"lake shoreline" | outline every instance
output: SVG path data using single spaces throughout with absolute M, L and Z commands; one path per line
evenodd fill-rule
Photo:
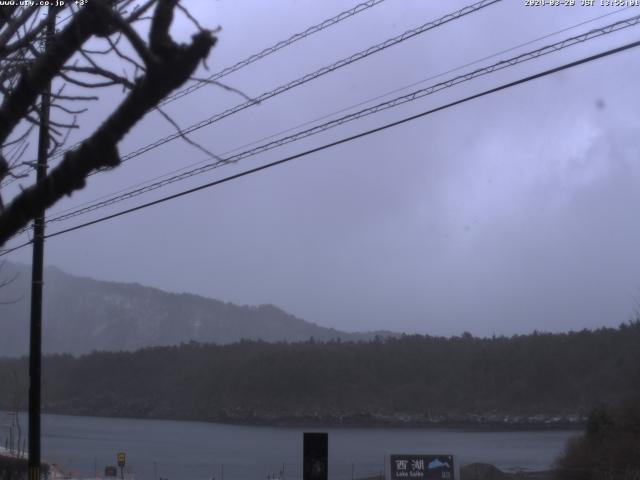
M 488 432 L 573 430 L 579 432 L 584 429 L 586 419 L 578 415 L 521 415 L 497 414 L 481 415 L 477 414 L 455 415 L 439 415 L 431 417 L 415 414 L 382 414 L 363 412 L 352 414 L 337 415 L 327 414 L 259 415 L 253 412 L 235 412 L 233 416 L 224 411 L 217 417 L 190 417 L 175 415 L 154 415 L 154 412 L 145 413 L 138 411 L 131 415 L 121 411 L 115 412 L 75 411 L 47 408 L 42 413 L 57 415 L 66 415 L 78 417 L 87 416 L 91 417 L 203 422 L 223 425 L 284 428 L 355 428 L 426 429 L 434 430 L 443 429 L 451 429 L 467 431 L 484 431 Z
M 400 453 L 448 453 L 455 455 L 457 467 L 480 462 L 494 465 L 515 480 L 517 474 L 528 480 L 548 480 L 532 475 L 551 469 L 556 458 L 563 450 L 568 439 L 578 434 L 575 430 L 537 429 L 533 431 L 491 431 L 446 425 L 416 426 L 412 428 L 377 428 L 370 423 L 351 428 L 342 424 L 335 428 L 313 422 L 315 426 L 293 427 L 289 421 L 286 426 L 263 421 L 261 425 L 218 423 L 209 421 L 159 420 L 147 418 L 136 419 L 125 415 L 107 417 L 85 416 L 87 412 L 76 412 L 84 415 L 61 415 L 46 413 L 42 417 L 43 459 L 58 464 L 68 464 L 83 475 L 90 476 L 97 465 L 100 472 L 106 466 L 114 464 L 117 452 L 125 452 L 139 478 L 153 478 L 154 473 L 164 478 L 190 478 L 194 480 L 210 480 L 214 474 L 218 479 L 224 463 L 224 480 L 240 480 L 248 478 L 265 478 L 265 473 L 278 471 L 285 463 L 287 473 L 301 472 L 303 432 L 322 431 L 329 433 L 331 470 L 336 478 L 350 479 L 355 466 L 355 478 L 368 477 L 379 472 L 389 455 Z M 21 413 L 21 423 L 26 426 L 27 416 Z

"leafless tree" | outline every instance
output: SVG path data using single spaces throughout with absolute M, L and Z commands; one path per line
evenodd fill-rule
M 36 7 L 0 6 L 0 90 L 3 97 L 0 109 L 0 185 L 4 185 L 21 176 L 25 168 L 34 164 L 24 158 L 35 128 L 41 123 L 40 97 L 51 81 L 54 86 L 51 94 L 52 116 L 49 125 L 49 153 L 61 149 L 70 131 L 78 127 L 77 119 L 97 97 L 96 90 L 115 86 L 124 89 L 123 99 L 93 132 L 81 142 L 65 152 L 61 160 L 48 172 L 44 180 L 23 189 L 5 204 L 0 194 L 0 246 L 27 225 L 40 211 L 49 207 L 66 195 L 84 187 L 87 176 L 97 170 L 115 168 L 121 163 L 117 146 L 128 131 L 169 94 L 188 80 L 199 64 L 206 59 L 216 40 L 213 31 L 202 28 L 188 10 L 176 0 L 89 0 L 76 7 L 71 0 L 56 8 Z M 169 30 L 175 14 L 184 15 L 194 26 L 195 33 L 188 44 L 179 44 L 171 37 Z M 46 26 L 55 21 L 58 27 L 57 31 L 45 40 Z

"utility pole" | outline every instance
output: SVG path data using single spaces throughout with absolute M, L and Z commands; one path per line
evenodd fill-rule
M 32 267 L 31 309 L 30 324 L 29 388 L 29 433 L 28 456 L 29 480 L 40 480 L 41 450 L 41 363 L 42 349 L 42 298 L 44 251 L 44 208 L 34 217 L 34 229 Z M 49 83 L 42 92 L 41 101 L 37 166 L 37 183 L 41 183 L 46 176 L 49 141 L 49 122 L 51 95 L 51 84 Z M 48 19 L 43 47 L 45 51 L 55 31 L 55 22 L 54 7 L 50 6 L 47 13 Z

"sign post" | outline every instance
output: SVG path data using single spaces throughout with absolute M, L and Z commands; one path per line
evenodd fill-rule
M 303 480 L 328 480 L 328 433 L 315 433 L 305 432 L 303 435 Z
M 454 480 L 454 464 L 452 455 L 402 455 L 399 454 L 390 456 L 390 480 Z
M 123 480 L 124 478 L 124 468 L 126 463 L 125 460 L 125 453 L 123 452 L 118 452 L 117 455 L 117 461 L 119 468 L 120 466 L 121 478 Z

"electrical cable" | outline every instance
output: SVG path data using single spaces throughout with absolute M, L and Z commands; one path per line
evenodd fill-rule
M 347 57 L 274 89 L 263 93 L 257 97 L 218 113 L 208 118 L 172 134 L 168 135 L 125 155 L 121 159 L 122 163 L 176 139 L 181 138 L 186 135 L 246 109 L 311 81 L 374 54 L 450 22 L 502 1 L 503 0 L 481 0 L 415 28 L 406 31 L 399 35 Z M 68 151 L 78 146 L 81 142 L 51 156 L 52 160 L 64 155 Z M 88 175 L 90 176 L 105 170 L 96 170 Z
M 23 243 L 17 246 L 7 249 L 0 249 L 0 257 L 7 255 L 33 243 L 33 242 L 34 241 L 30 240 L 28 241 Z
M 205 86 L 208 82 L 212 82 L 243 68 L 300 40 L 334 25 L 363 11 L 380 4 L 386 0 L 369 0 L 334 16 L 308 28 L 302 32 L 294 34 L 290 37 L 264 49 L 242 60 L 211 75 L 204 81 L 201 80 L 190 86 L 182 89 L 166 97 L 159 105 L 162 106 L 191 93 Z
M 261 166 L 257 167 L 202 185 L 131 208 L 78 225 L 46 235 L 45 238 L 51 238 L 93 225 L 165 202 L 255 173 L 273 167 L 361 138 L 392 128 L 452 107 L 522 84 L 565 70 L 640 46 L 640 41 L 635 41 L 627 44 L 537 73 L 481 92 L 417 114 L 329 143 L 284 158 Z M 15 247 L 10 251 L 15 251 L 27 244 Z M 1 257 L 7 253 L 0 253 Z
M 251 149 L 168 178 L 92 204 L 48 219 L 46 223 L 63 221 L 140 195 L 190 177 L 204 173 L 224 165 L 237 162 L 241 160 L 310 136 L 381 111 L 396 107 L 479 77 L 561 50 L 580 43 L 633 26 L 640 24 L 640 15 L 638 15 L 555 43 L 493 64 L 452 78 L 430 86 L 324 123 Z
M 502 1 L 503 0 L 482 0 L 412 29 L 408 30 L 401 34 L 347 57 L 274 89 L 263 93 L 257 97 L 218 113 L 208 118 L 172 134 L 159 139 L 123 156 L 120 162 L 125 162 L 131 159 L 158 147 L 232 115 L 295 88 L 350 64 L 398 44 L 423 33 Z M 78 146 L 81 142 L 57 153 L 50 158 L 55 159 L 63 155 L 68 151 Z M 98 173 L 104 170 L 96 170 L 89 175 Z
M 327 74 L 396 45 L 416 36 L 450 22 L 481 10 L 503 0 L 483 0 L 443 16 L 433 21 L 428 22 L 416 28 L 408 30 L 403 33 L 331 64 L 274 89 L 263 93 L 252 99 L 218 113 L 210 117 L 157 140 L 125 155 L 121 159 L 122 163 L 167 143 L 180 138 L 193 132 L 274 97 L 298 87 Z M 102 170 L 92 172 L 97 173 Z M 58 156 L 64 153 L 60 152 Z
M 368 0 L 338 14 L 289 37 L 246 58 L 213 74 L 206 79 L 202 80 L 196 80 L 196 83 L 188 87 L 173 93 L 161 101 L 158 106 L 162 106 L 191 93 L 210 83 L 218 80 L 282 49 L 296 42 L 328 28 L 338 23 L 379 4 L 386 0 Z M 82 142 L 80 141 L 57 153 L 50 158 L 54 159 L 62 156 L 68 151 L 77 148 Z
M 259 139 L 241 145 L 220 154 L 223 156 L 279 136 L 292 131 L 315 123 L 383 98 L 448 74 L 493 58 L 565 32 L 626 10 L 633 7 L 627 6 L 614 11 L 606 13 L 528 41 L 448 70 L 387 92 L 338 110 L 304 122 Z M 143 181 L 120 189 L 116 191 L 70 207 L 54 212 L 51 216 L 56 216 L 102 200 L 127 191 L 195 167 L 211 160 L 208 158 Z

